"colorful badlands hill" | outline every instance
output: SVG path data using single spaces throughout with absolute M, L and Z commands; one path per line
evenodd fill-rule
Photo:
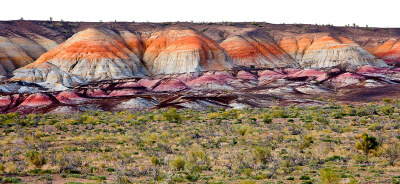
M 292 38 L 282 39 L 278 45 L 270 38 L 239 36 L 232 36 L 219 44 L 206 36 L 192 29 L 176 28 L 165 29 L 151 33 L 149 37 L 145 38 L 127 31 L 114 31 L 103 28 L 89 28 L 76 34 L 66 41 L 55 48 L 45 53 L 34 62 L 14 71 L 13 81 L 28 81 L 38 83 L 49 88 L 55 88 L 56 83 L 69 87 L 88 82 L 136 77 L 153 76 L 164 74 L 173 74 L 221 70 L 225 71 L 240 67 L 271 68 L 327 68 L 340 66 L 345 68 L 367 65 L 381 67 L 388 67 L 383 60 L 377 58 L 357 44 L 343 37 L 336 39 L 330 36 L 326 36 L 313 40 L 307 37 L 296 40 Z
M 380 67 L 387 67 L 386 62 L 391 65 L 395 65 L 400 57 L 397 40 L 400 35 L 386 33 L 382 30 L 376 30 L 369 32 L 360 28 L 347 28 L 307 25 L 307 30 L 297 25 L 278 25 L 268 24 L 258 25 L 242 23 L 228 24 L 208 24 L 176 23 L 172 25 L 149 23 L 105 23 L 98 25 L 91 23 L 73 23 L 57 22 L 58 27 L 49 27 L 50 22 L 20 21 L 0 22 L 0 75 L 13 77 L 12 81 L 25 81 L 34 82 L 48 88 L 59 89 L 97 81 L 169 74 L 175 74 L 210 71 L 225 71 L 246 68 L 264 69 L 269 68 L 297 68 L 328 69 L 335 67 L 354 70 L 365 65 Z
M 270 95 L 285 99 L 293 95 L 309 95 L 313 96 L 328 95 L 344 95 L 338 92 L 345 89 L 362 88 L 370 89 L 399 84 L 399 69 L 395 68 L 400 58 L 398 35 L 386 33 L 382 28 L 372 32 L 359 28 L 346 28 L 309 25 L 307 29 L 292 25 L 283 25 L 263 24 L 255 27 L 253 24 L 239 23 L 233 25 L 178 23 L 171 25 L 148 23 L 105 23 L 101 25 L 95 25 L 91 23 L 62 23 L 57 27 L 48 27 L 49 22 L 13 21 L 15 22 L 0 22 L 0 87 L 2 112 L 25 111 L 46 107 L 46 113 L 50 109 L 67 106 L 70 111 L 73 106 L 75 110 L 96 109 L 111 110 L 129 108 L 145 109 L 172 106 L 200 108 L 213 104 L 217 106 L 229 106 L 233 103 L 254 106 L 262 105 L 264 95 Z M 221 93 L 230 96 L 222 98 Z M 256 95 L 251 97 L 243 97 L 247 95 Z

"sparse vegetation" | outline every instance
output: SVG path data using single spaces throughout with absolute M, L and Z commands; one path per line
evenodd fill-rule
M 398 175 L 400 150 L 400 130 L 399 101 L 386 99 L 379 103 L 371 103 L 360 106 L 341 105 L 333 103 L 322 106 L 305 107 L 297 106 L 260 108 L 247 108 L 241 110 L 210 108 L 206 111 L 166 109 L 142 112 L 88 112 L 72 114 L 34 114 L 24 115 L 13 113 L 0 115 L 1 136 L 0 159 L 0 172 L 3 176 L 3 181 L 24 182 L 26 177 L 49 181 L 56 180 L 57 175 L 65 181 L 74 181 L 78 179 L 84 183 L 98 182 L 111 183 L 161 183 L 165 182 L 180 183 L 306 183 L 354 183 L 358 181 L 369 181 L 373 183 L 379 181 L 395 183 L 399 181 Z

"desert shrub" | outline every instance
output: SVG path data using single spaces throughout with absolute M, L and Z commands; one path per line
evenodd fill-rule
M 264 114 L 263 117 L 263 123 L 268 124 L 270 124 L 272 122 L 272 118 L 267 114 Z
M 176 108 L 172 108 L 167 111 L 163 113 L 163 115 L 167 120 L 167 121 L 175 123 L 181 123 L 183 121 L 183 117 L 178 113 Z
M 343 118 L 343 113 L 339 111 L 334 111 L 331 113 L 331 117 L 334 119 L 339 119 Z
M 368 158 L 364 155 L 360 154 L 354 154 L 351 158 L 357 163 L 362 164 L 360 163 L 365 163 L 365 162 L 367 159 Z
M 299 127 L 295 125 L 292 125 L 288 127 L 288 131 L 289 130 L 291 135 L 298 135 L 302 133 L 302 129 Z
M 195 182 L 200 178 L 200 175 L 197 173 L 193 173 L 187 172 L 186 175 L 186 177 L 185 177 L 188 181 Z
M 286 174 L 290 173 L 294 171 L 293 166 L 294 168 L 294 163 L 292 162 L 293 161 L 287 158 L 289 157 L 285 156 L 284 156 L 282 161 L 281 164 L 281 168 L 284 172 Z
M 280 110 L 276 110 L 271 113 L 271 117 L 276 118 L 287 118 L 290 116 L 284 112 L 286 111 Z
M 0 173 L 3 173 L 5 171 L 5 167 L 3 163 L 0 163 Z
M 393 101 L 389 98 L 386 98 L 382 100 L 383 102 L 387 103 L 391 103 Z
M 5 178 L 2 183 L 20 183 L 21 179 L 13 177 L 7 177 L 9 178 Z
M 170 163 L 171 167 L 175 170 L 180 171 L 178 170 L 183 170 L 185 166 L 185 164 L 186 162 L 184 157 L 180 155 L 176 156 L 178 157 L 174 157 L 176 158 L 170 161 Z
M 400 145 L 399 141 L 390 141 L 388 145 L 384 150 L 384 155 L 387 159 L 390 165 L 394 165 L 395 161 L 400 158 Z
M 304 122 L 309 123 L 313 122 L 313 116 L 310 114 L 306 114 L 308 115 L 304 115 L 300 117 L 300 120 Z
M 310 180 L 311 178 L 310 177 L 306 175 L 302 175 L 299 179 L 300 180 Z
M 63 25 L 63 23 L 59 22 L 58 22 L 54 24 L 58 27 L 62 27 Z
M 54 126 L 56 128 L 61 131 L 67 131 L 68 129 L 68 128 L 66 124 L 62 122 L 57 122 L 59 123 L 55 123 Z
M 345 107 L 343 111 L 343 115 L 351 116 L 355 116 L 357 112 L 357 110 L 351 107 L 347 106 L 348 107 Z
M 192 149 L 188 154 L 188 160 L 185 167 L 191 172 L 201 172 L 204 170 L 209 170 L 211 169 L 211 165 L 210 160 L 207 155 L 203 150 L 197 149 Z
M 391 182 L 394 184 L 400 184 L 400 176 L 395 176 L 391 177 Z
M 382 129 L 383 127 L 384 126 L 378 123 L 374 123 L 374 124 L 369 125 L 368 129 L 372 131 L 377 131 Z
M 5 172 L 9 174 L 15 174 L 19 172 L 18 167 L 14 162 L 8 162 L 10 163 L 6 163 L 5 166 Z
M 262 180 L 270 178 L 268 175 L 269 174 L 262 173 L 261 172 L 257 173 L 254 177 L 254 179 L 258 180 Z
M 237 128 L 237 133 L 242 136 L 247 135 L 245 134 L 250 134 L 252 130 L 252 128 L 248 125 L 242 125 Z
M 355 147 L 357 150 L 361 150 L 367 157 L 367 161 L 368 159 L 368 154 L 372 152 L 372 151 L 377 149 L 378 147 L 378 143 L 375 137 L 371 136 L 369 136 L 366 132 L 359 137 L 360 141 L 356 143 Z
M 221 114 L 216 112 L 212 113 L 209 113 L 208 115 L 208 119 L 216 119 L 221 117 Z
M 256 162 L 259 163 L 266 164 L 271 157 L 271 149 L 266 147 L 256 146 L 253 150 L 253 155 Z
M 161 160 L 156 157 L 156 156 L 152 156 L 150 160 L 153 165 L 160 165 L 163 163 L 160 161 Z
M 304 150 L 306 148 L 310 147 L 313 142 L 313 138 L 312 135 L 309 134 L 303 137 L 302 138 L 301 142 L 300 143 L 300 150 Z
M 385 115 L 389 115 L 393 113 L 394 111 L 394 107 L 391 105 L 386 105 L 382 107 L 381 108 L 381 113 L 383 113 Z
M 114 168 L 110 167 L 109 167 L 105 170 L 108 172 L 114 172 L 116 170 Z
M 181 183 L 185 181 L 185 178 L 181 175 L 173 175 L 171 178 L 171 182 L 174 183 Z
M 256 182 L 254 181 L 244 181 L 240 182 L 240 184 L 256 184 Z
M 41 168 L 45 163 L 46 165 L 46 158 L 43 151 L 38 151 L 40 152 L 33 150 L 31 150 L 26 153 L 26 156 L 30 163 L 36 167 L 37 168 Z
M 249 168 L 245 168 L 241 171 L 242 173 L 243 174 L 248 177 L 250 178 L 252 176 L 253 170 L 254 169 Z
M 82 165 L 82 161 L 81 157 L 75 155 L 73 156 L 68 155 L 64 152 L 65 153 L 60 153 L 56 155 L 56 163 L 59 167 L 60 168 L 60 172 L 73 173 L 80 173 L 80 171 L 78 170 Z
M 117 175 L 116 183 L 119 184 L 131 184 L 132 183 L 127 176 L 124 176 L 120 174 Z
M 95 180 L 102 181 L 106 180 L 108 178 L 105 176 L 88 176 L 87 179 L 91 180 Z
M 339 176 L 333 169 L 329 168 L 323 168 L 325 169 L 321 169 L 320 172 L 321 175 L 320 176 L 321 183 L 328 184 L 335 184 L 339 183 L 340 179 Z
M 325 162 L 334 161 L 340 160 L 344 160 L 344 158 L 340 156 L 336 155 L 329 157 L 325 159 Z
M 314 119 L 316 119 L 317 122 L 318 120 L 318 122 L 326 125 L 329 124 L 329 121 L 326 117 L 322 116 L 318 116 Z

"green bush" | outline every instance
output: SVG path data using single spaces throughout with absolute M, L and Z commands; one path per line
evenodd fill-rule
M 394 176 L 391 178 L 391 182 L 394 184 L 400 184 L 400 176 Z
M 176 159 L 171 160 L 170 164 L 173 169 L 179 171 L 179 170 L 183 170 L 185 166 L 185 164 L 186 162 L 184 157 L 180 155 L 175 158 Z
M 271 156 L 271 149 L 266 147 L 256 146 L 253 151 L 254 158 L 258 164 L 259 163 L 266 164 L 270 158 Z
M 128 177 L 120 175 L 118 175 L 117 178 L 117 182 L 115 183 L 120 184 L 131 184 L 132 183 L 129 179 Z
M 156 157 L 157 156 L 152 156 L 151 159 L 150 159 L 153 165 L 161 165 L 162 162 L 160 161 L 161 160 Z
M 237 133 L 242 136 L 246 135 L 247 134 L 251 133 L 251 127 L 247 125 L 242 125 L 237 128 Z
M 366 156 L 368 161 L 368 154 L 372 152 L 370 151 L 376 150 L 378 147 L 378 143 L 375 137 L 371 136 L 370 137 L 367 133 L 363 133 L 360 137 L 360 141 L 356 143 L 355 147 L 358 151 L 359 150 L 363 151 Z
M 21 179 L 13 177 L 7 177 L 9 178 L 5 178 L 3 181 L 3 183 L 20 183 Z
M 114 168 L 108 167 L 106 170 L 109 172 L 114 172 L 116 170 Z
M 178 113 L 176 108 L 172 108 L 166 112 L 163 113 L 163 115 L 167 120 L 167 121 L 175 123 L 181 123 L 183 121 L 183 117 Z
M 294 180 L 296 178 L 292 177 L 288 177 L 287 180 Z
M 306 175 L 302 175 L 299 179 L 300 180 L 310 180 L 311 178 L 310 177 Z
M 37 152 L 39 151 L 31 150 L 27 152 L 26 156 L 31 164 L 32 164 L 37 168 L 41 168 L 45 163 L 46 165 L 46 159 L 44 154 L 43 151 Z

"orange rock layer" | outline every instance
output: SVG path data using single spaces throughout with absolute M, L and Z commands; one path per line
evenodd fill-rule
M 374 50 L 373 53 L 376 56 L 383 59 L 388 63 L 393 64 L 395 64 L 400 61 L 400 41 L 395 42 L 397 41 L 393 39 L 391 40 L 389 40 Z
M 313 39 L 306 37 L 302 37 L 298 39 L 292 38 L 288 38 L 284 39 L 279 42 L 279 46 L 284 50 L 304 68 L 327 68 L 341 65 L 344 66 L 355 66 L 370 65 L 382 67 L 387 66 L 383 61 L 378 59 L 370 53 L 360 46 L 354 42 L 344 37 L 340 37 L 336 39 L 330 36 L 324 36 L 319 38 Z
M 187 29 L 179 30 L 174 29 L 170 30 L 166 30 L 153 33 L 149 39 L 145 42 L 146 46 L 146 50 L 143 57 L 143 61 L 148 70 L 154 75 L 163 74 L 183 73 L 200 71 L 217 70 L 228 70 L 232 68 L 233 64 L 230 57 L 221 46 L 213 40 L 193 30 Z
M 221 46 L 226 49 L 226 50 L 236 64 L 241 66 L 262 68 L 285 67 L 292 67 L 297 65 L 281 48 L 271 41 L 265 39 L 257 38 L 256 39 L 248 37 L 240 36 L 235 36 L 228 39 L 221 43 Z

